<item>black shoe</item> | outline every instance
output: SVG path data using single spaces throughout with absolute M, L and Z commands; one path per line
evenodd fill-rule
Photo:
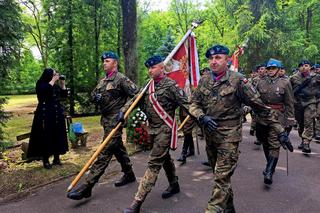
M 257 140 L 253 142 L 255 143 L 253 144 L 257 145 L 261 145 L 261 142 Z
M 140 212 L 141 204 L 142 206 L 142 201 L 134 200 L 130 206 L 130 207 L 127 208 L 123 210 L 123 213 L 138 213 Z
M 84 184 L 74 190 L 68 193 L 67 196 L 70 199 L 76 200 L 80 200 L 84 198 L 88 198 L 92 196 L 91 195 L 93 186 L 94 185 Z
M 311 153 L 311 150 L 309 144 L 303 144 L 302 152 L 305 153 Z
M 320 135 L 316 135 L 315 138 L 315 140 L 320 140 Z
M 180 164 L 185 164 L 186 162 L 186 155 L 182 154 L 181 155 L 177 160 L 178 161 L 182 163 Z
M 191 150 L 189 150 L 187 153 L 186 157 L 194 156 L 195 155 L 194 150 L 189 151 Z
M 250 128 L 249 134 L 252 136 L 254 136 L 255 130 L 251 129 Z
M 202 161 L 201 164 L 205 166 L 211 167 L 210 163 L 207 161 Z
M 43 167 L 46 169 L 51 169 L 52 167 L 50 163 L 48 162 L 43 162 Z
M 115 187 L 119 187 L 135 181 L 136 181 L 136 178 L 134 173 L 132 172 L 125 174 L 119 179 L 121 180 L 119 180 L 114 183 Z
M 178 182 L 175 183 L 171 185 L 171 183 L 168 188 L 162 193 L 162 198 L 165 199 L 170 197 L 180 192 L 180 187 Z
M 264 176 L 264 183 L 268 185 L 271 185 L 273 181 L 272 179 L 272 175 L 273 175 L 271 171 L 270 173 L 266 173 Z
M 61 159 L 54 159 L 52 165 L 57 165 L 61 166 L 62 164 L 60 160 Z
M 298 149 L 303 149 L 304 143 L 302 142 L 298 145 Z

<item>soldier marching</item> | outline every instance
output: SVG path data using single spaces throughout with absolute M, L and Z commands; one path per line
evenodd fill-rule
M 240 73 L 231 71 L 228 67 L 228 60 L 229 50 L 226 46 L 215 45 L 206 51 L 206 55 L 210 69 L 201 77 L 198 88 L 193 92 L 189 101 L 184 91 L 177 86 L 174 80 L 167 77 L 164 72 L 163 58 L 159 56 L 152 56 L 145 63 L 152 79 L 148 89 L 139 102 L 139 106 L 147 116 L 149 124 L 149 133 L 153 147 L 150 153 L 147 170 L 145 171 L 131 205 L 122 212 L 133 213 L 139 212 L 143 203 L 155 184 L 160 170 L 164 169 L 169 185 L 162 194 L 163 199 L 169 198 L 181 191 L 174 162 L 170 155 L 170 150 L 176 149 L 177 141 L 177 123 L 175 117 L 175 111 L 179 106 L 185 117 L 188 113 L 192 118 L 190 126 L 185 127 L 185 137 L 181 155 L 178 161 L 185 163 L 187 157 L 194 154 L 194 148 L 192 138 L 192 127 L 197 123 L 204 131 L 209 166 L 213 167 L 214 181 L 211 194 L 205 212 L 237 212 L 233 202 L 234 195 L 231 183 L 231 178 L 237 166 L 239 155 L 239 145 L 242 140 L 242 108 L 243 104 L 252 108 L 256 125 L 254 131 L 257 137 L 257 141 L 261 142 L 266 160 L 266 166 L 263 172 L 265 184 L 272 185 L 272 178 L 278 161 L 281 145 L 285 150 L 294 151 L 288 136 L 296 118 L 299 127 L 298 131 L 302 141 L 298 148 L 305 153 L 311 153 L 310 144 L 313 136 L 320 140 L 319 104 L 320 96 L 317 89 L 320 83 L 320 65 L 314 65 L 311 73 L 311 62 L 304 60 L 299 65 L 299 70 L 289 78 L 281 62 L 275 59 L 270 59 L 267 65 L 262 64 L 257 66 L 255 70 L 258 75 L 250 82 Z M 98 84 L 92 93 L 92 100 L 100 106 L 102 116 L 100 122 L 104 130 L 105 139 L 116 124 L 124 121 L 124 115 L 126 111 L 138 95 L 138 87 L 118 70 L 119 57 L 114 52 L 103 52 L 102 59 L 106 75 Z M 121 139 L 122 127 L 99 155 L 97 159 L 90 169 L 84 184 L 68 193 L 67 197 L 76 200 L 90 197 L 94 186 L 106 169 L 113 155 L 121 165 L 124 174 L 120 180 L 116 182 L 114 186 L 122 186 L 136 180 L 129 157 Z

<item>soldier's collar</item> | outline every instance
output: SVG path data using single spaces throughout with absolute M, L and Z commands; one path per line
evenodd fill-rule
M 227 81 L 229 78 L 229 74 L 230 76 L 229 71 L 230 70 L 226 70 L 222 76 L 220 78 L 216 79 L 216 77 L 212 71 L 211 70 L 211 74 L 212 80 L 219 82 L 217 81 L 222 82 Z
M 114 80 L 118 72 L 116 69 L 115 71 L 113 71 L 110 75 L 106 75 L 105 80 Z

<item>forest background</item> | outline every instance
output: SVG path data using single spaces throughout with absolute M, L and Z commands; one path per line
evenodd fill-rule
M 4 137 L 1 128 L 9 117 L 3 110 L 3 105 L 6 101 L 4 95 L 15 94 L 30 94 L 34 93 L 36 81 L 41 74 L 44 67 L 52 67 L 56 69 L 67 77 L 67 84 L 70 89 L 70 97 L 68 103 L 69 114 L 95 113 L 96 108 L 91 104 L 88 97 L 98 80 L 103 74 L 100 56 L 103 51 L 110 50 L 120 54 L 121 70 L 139 85 L 143 85 L 148 79 L 144 62 L 148 57 L 154 54 L 161 54 L 165 56 L 171 51 L 191 25 L 192 20 L 204 20 L 203 24 L 193 31 L 196 35 L 199 54 L 200 68 L 208 66 L 204 54 L 207 49 L 217 43 L 227 45 L 232 52 L 236 50 L 238 45 L 248 40 L 248 47 L 240 58 L 240 67 L 247 75 L 258 64 L 265 62 L 271 57 L 281 60 L 289 73 L 303 59 L 308 59 L 314 63 L 320 63 L 320 4 L 318 0 L 178 0 L 165 1 L 169 4 L 167 9 L 156 9 L 152 6 L 157 1 L 137 0 L 0 0 L 0 96 L 0 140 Z

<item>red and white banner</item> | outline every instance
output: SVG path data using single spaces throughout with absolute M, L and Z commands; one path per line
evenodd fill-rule
M 196 88 L 200 79 L 200 74 L 199 61 L 197 48 L 196 44 L 196 40 L 194 34 L 192 33 L 189 38 L 190 50 L 190 68 L 191 84 L 193 88 Z
M 170 61 L 167 65 L 167 76 L 176 81 L 178 85 L 188 93 L 190 93 L 186 91 L 190 90 L 190 85 L 194 88 L 198 86 L 198 82 L 200 78 L 199 66 L 198 55 L 196 44 L 195 35 L 191 34 L 180 47 L 176 53 L 175 53 Z
M 231 62 L 230 70 L 237 72 L 238 72 L 239 66 L 239 55 L 242 55 L 244 52 L 244 48 L 239 46 L 238 45 L 238 49 L 237 51 L 232 54 L 234 55 L 232 55 L 230 60 Z

